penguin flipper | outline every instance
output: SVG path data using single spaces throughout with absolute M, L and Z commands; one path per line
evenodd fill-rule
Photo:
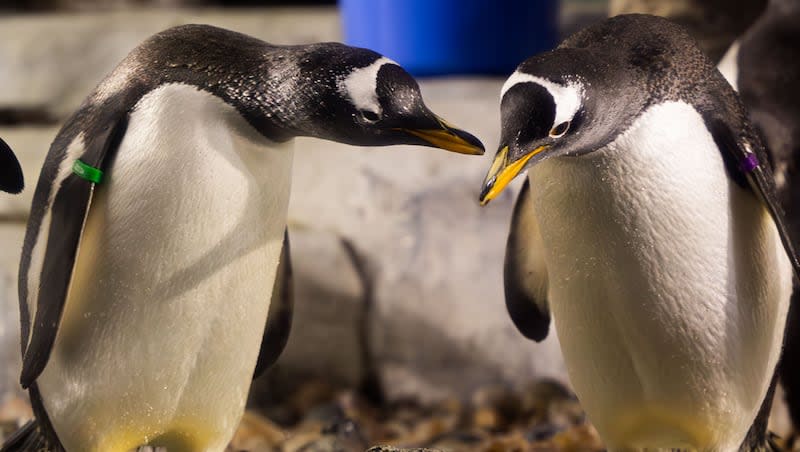
M 288 339 L 291 327 L 293 307 L 292 270 L 290 258 L 290 250 L 288 234 L 288 229 L 284 235 L 284 241 L 277 271 L 266 324 L 258 357 L 253 377 L 256 378 L 275 363 L 284 349 Z
M 40 181 L 35 199 L 42 197 L 40 191 L 49 187 L 51 204 L 45 207 L 45 217 L 49 214 L 49 222 L 42 222 L 41 227 L 50 228 L 39 235 L 48 238 L 39 246 L 44 246 L 40 270 L 38 291 L 35 296 L 21 289 L 21 295 L 22 367 L 20 382 L 23 388 L 28 388 L 43 371 L 47 363 L 54 343 L 68 293 L 83 231 L 90 207 L 97 179 L 92 177 L 92 168 L 103 171 L 111 156 L 116 153 L 127 126 L 127 114 L 109 122 L 107 126 L 89 138 L 84 138 L 81 149 L 70 151 L 57 147 L 58 137 L 41 174 L 47 174 L 47 165 L 58 165 L 57 171 L 66 172 L 60 185 L 47 187 L 47 182 L 53 184 L 54 180 Z M 20 285 L 27 288 L 31 259 L 23 259 L 20 269 Z M 62 152 L 63 157 L 52 159 L 53 154 Z M 26 248 L 32 231 L 28 229 L 26 239 Z M 34 318 L 29 317 L 29 312 L 35 312 Z M 79 159 L 83 166 L 75 164 Z
M 767 151 L 761 142 L 756 138 L 749 140 L 734 132 L 734 129 L 722 120 L 711 119 L 708 123 L 710 131 L 715 142 L 722 152 L 727 169 L 735 181 L 740 183 L 745 180 L 747 184 L 766 207 L 778 231 L 781 241 L 793 267 L 795 277 L 800 278 L 800 261 L 790 235 L 783 210 L 777 198 L 777 193 Z
M 547 298 L 548 282 L 548 275 L 543 253 L 542 240 L 531 197 L 529 180 L 526 178 L 517 200 L 513 213 L 509 235 L 507 242 L 504 266 L 504 282 L 506 306 L 512 320 L 520 332 L 527 338 L 540 342 L 547 337 L 550 321 L 550 316 Z
M 4 191 L 9 193 L 16 194 L 20 193 L 24 187 L 24 180 L 22 170 L 18 160 L 9 146 L 0 138 L 0 191 Z

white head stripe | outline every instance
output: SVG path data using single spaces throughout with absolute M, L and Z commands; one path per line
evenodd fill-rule
M 582 85 L 578 82 L 573 82 L 566 85 L 560 85 L 545 79 L 533 75 L 515 71 L 506 81 L 501 90 L 501 100 L 508 90 L 516 84 L 530 82 L 535 83 L 545 88 L 552 95 L 556 108 L 556 112 L 553 127 L 563 122 L 571 120 L 580 107 L 583 90 Z
M 377 96 L 376 90 L 377 86 L 377 76 L 381 67 L 386 64 L 398 64 L 388 58 L 382 57 L 368 66 L 356 69 L 342 79 L 339 86 L 342 93 L 347 96 L 351 103 L 358 109 L 380 113 L 381 109 Z

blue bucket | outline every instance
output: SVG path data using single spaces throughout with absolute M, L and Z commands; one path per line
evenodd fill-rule
M 373 49 L 396 61 L 415 75 L 476 74 L 509 74 L 521 61 L 534 54 L 550 49 L 556 45 L 558 37 L 558 0 L 339 0 L 346 44 Z

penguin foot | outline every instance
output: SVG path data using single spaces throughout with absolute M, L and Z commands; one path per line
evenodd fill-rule
M 8 438 L 0 447 L 0 452 L 64 452 L 60 447 L 53 447 L 46 439 L 38 423 L 34 420 L 29 422 L 22 427 Z

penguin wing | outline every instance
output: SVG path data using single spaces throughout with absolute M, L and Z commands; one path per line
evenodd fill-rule
M 24 187 L 24 180 L 22 170 L 16 157 L 10 147 L 0 138 L 0 190 L 14 194 L 20 193 Z
M 31 227 L 33 221 L 29 222 L 23 259 L 20 268 L 21 322 L 23 355 L 22 370 L 20 381 L 23 388 L 29 387 L 45 368 L 54 343 L 69 289 L 82 235 L 96 183 L 101 183 L 102 172 L 110 158 L 117 150 L 124 135 L 127 124 L 127 115 L 118 119 L 106 121 L 107 127 L 101 127 L 98 133 L 82 134 L 68 144 L 57 138 L 49 154 L 38 185 L 33 208 L 41 217 L 36 230 Z M 27 290 L 31 275 L 35 279 L 34 284 L 38 282 L 38 290 Z M 40 260 L 29 255 L 40 254 Z M 47 203 L 42 210 L 37 204 Z M 31 244 L 27 243 L 32 239 L 37 240 Z
M 292 267 L 291 267 L 288 229 L 285 233 L 283 245 L 272 294 L 265 328 L 253 378 L 256 378 L 275 363 L 284 349 L 288 339 L 291 326 L 293 310 Z
M 517 199 L 512 218 L 509 236 L 507 242 L 504 269 L 504 282 L 506 306 L 512 320 L 520 332 L 526 337 L 539 343 L 547 337 L 550 321 L 550 316 L 547 298 L 548 282 L 548 275 L 543 253 L 543 244 L 530 193 L 530 184 L 527 177 Z
M 710 119 L 709 123 L 712 136 L 715 142 L 722 152 L 725 163 L 734 180 L 741 185 L 747 184 L 766 207 L 779 233 L 781 241 L 793 267 L 795 276 L 800 278 L 800 262 L 787 227 L 783 210 L 777 198 L 775 184 L 767 152 L 762 143 L 757 139 L 748 140 L 735 133 L 733 128 L 721 120 Z

